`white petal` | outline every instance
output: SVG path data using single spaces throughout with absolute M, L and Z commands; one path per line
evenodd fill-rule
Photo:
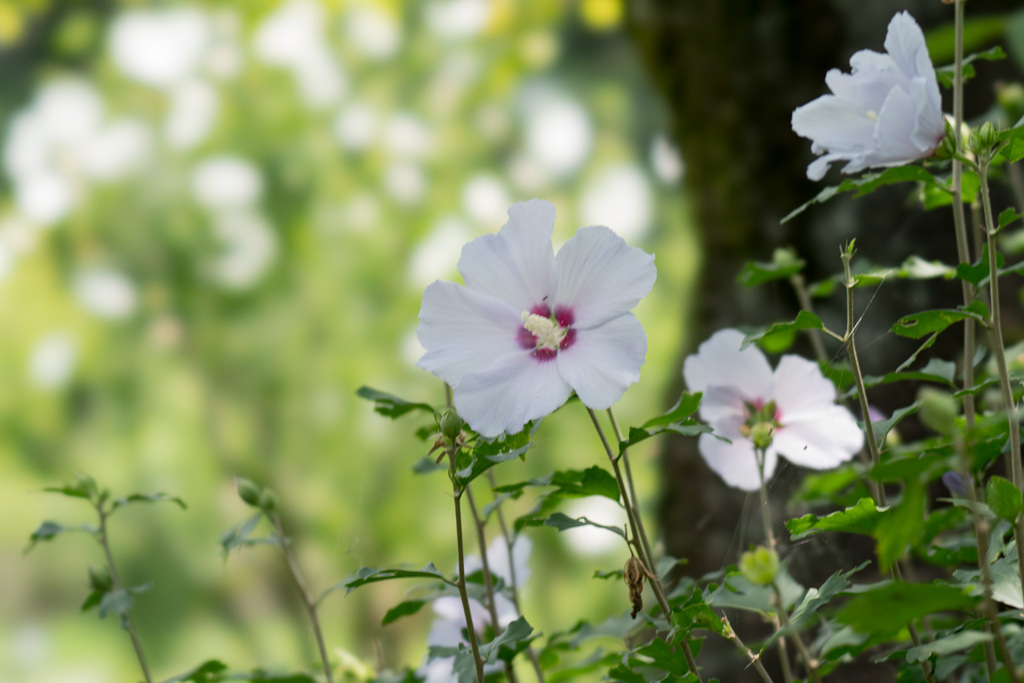
M 911 137 L 911 142 L 925 156 L 930 155 L 941 141 L 945 134 L 945 124 L 941 109 L 941 100 L 935 101 L 929 91 L 931 86 L 925 79 L 920 77 L 914 79 L 911 85 L 911 98 L 915 106 L 914 128 Z
M 435 281 L 425 290 L 419 317 L 421 322 L 417 329 L 417 337 L 427 352 L 417 363 L 419 367 L 435 374 L 453 386 L 458 384 L 466 373 L 479 372 L 487 369 L 498 357 L 521 350 L 516 342 L 516 332 L 522 324 L 519 312 L 503 301 L 451 282 Z
M 459 414 L 474 430 L 487 437 L 495 437 L 504 432 L 511 434 L 519 432 L 528 421 L 544 417 L 562 405 L 568 398 L 572 389 L 561 377 L 554 361 L 539 362 L 527 351 L 521 351 L 504 356 L 483 372 L 467 374 L 454 388 L 454 403 Z
M 787 424 L 787 420 L 800 420 L 819 413 L 826 406 L 835 403 L 836 391 L 833 383 L 824 377 L 817 363 L 795 355 L 787 355 L 782 357 L 774 374 L 774 384 L 771 396 L 776 402 L 777 408 L 781 414 L 780 419 L 783 424 Z
M 906 11 L 895 14 L 888 26 L 884 47 L 896 66 L 906 77 L 910 78 L 924 73 L 928 70 L 933 70 L 925 42 L 923 32 L 910 14 Z
M 869 51 L 863 51 L 852 58 L 853 72 L 849 74 L 844 73 L 837 69 L 830 70 L 826 75 L 826 83 L 835 96 L 848 103 L 854 108 L 862 112 L 873 111 L 877 113 L 889 91 L 894 87 L 908 87 L 910 81 L 896 70 L 890 57 Z M 880 59 L 869 57 L 862 53 L 869 53 Z
M 632 314 L 625 314 L 598 327 L 577 331 L 575 343 L 567 349 L 559 352 L 555 361 L 562 377 L 575 391 L 585 405 L 593 409 L 606 409 L 618 401 L 628 386 L 638 381 L 647 348 L 647 338 L 642 326 Z
M 916 121 L 916 109 L 910 93 L 895 87 L 887 97 L 878 115 L 877 126 L 875 132 L 875 153 L 868 157 L 870 166 L 895 165 L 920 158 L 923 152 L 914 145 L 911 139 L 913 134 Z
M 727 328 L 717 332 L 699 346 L 697 353 L 689 356 L 684 363 L 683 375 L 690 392 L 705 392 L 711 386 L 728 386 L 737 387 L 749 398 L 768 398 L 772 385 L 772 371 L 765 356 L 754 346 L 739 350 L 745 335 L 737 330 Z
M 549 202 L 537 199 L 515 204 L 508 212 L 509 220 L 497 234 L 484 235 L 464 246 L 457 268 L 462 273 L 466 286 L 491 295 L 509 303 L 520 313 L 546 301 L 553 301 L 557 293 L 557 282 L 551 238 L 555 217 L 555 207 Z
M 630 311 L 652 288 L 656 278 L 656 270 L 653 256 L 638 248 L 632 247 L 607 227 L 594 226 L 580 229 L 559 251 L 556 257 L 559 280 L 557 302 L 573 307 L 576 328 L 594 327 Z
M 732 434 L 739 434 L 739 427 L 748 419 L 748 410 L 744 404 L 751 399 L 737 386 L 711 385 L 703 393 L 699 413 L 702 419 L 711 425 L 717 433 L 725 435 Z
M 829 404 L 821 408 L 816 414 L 797 421 L 784 422 L 785 427 L 777 431 L 772 448 L 795 464 L 818 470 L 829 469 L 851 459 L 863 447 L 864 435 L 850 412 L 845 407 Z
M 752 442 L 746 439 L 735 439 L 732 444 L 728 444 L 708 434 L 702 434 L 698 441 L 699 451 L 710 468 L 720 476 L 728 485 L 748 491 L 754 491 L 760 489 L 760 476 Z M 773 449 L 769 449 L 766 458 L 764 473 L 765 482 L 769 480 L 776 468 L 777 462 Z
M 860 150 L 872 146 L 875 123 L 868 117 L 868 107 L 856 108 L 849 102 L 832 95 L 824 95 L 796 109 L 791 116 L 791 127 L 798 135 L 812 140 L 818 145 L 832 152 Z
M 838 161 L 847 160 L 850 162 L 844 168 L 845 172 L 850 173 L 867 168 L 867 164 L 863 160 L 865 156 L 865 152 L 846 152 L 842 153 L 831 153 L 819 157 L 808 166 L 806 174 L 809 180 L 820 181 L 824 176 L 831 164 Z

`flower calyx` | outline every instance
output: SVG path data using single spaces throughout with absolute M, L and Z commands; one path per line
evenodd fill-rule
M 741 434 L 751 440 L 757 449 L 764 450 L 771 446 L 776 428 L 783 427 L 777 418 L 778 414 L 777 406 L 773 400 L 763 404 L 745 404 L 748 412 L 748 418 L 740 427 Z

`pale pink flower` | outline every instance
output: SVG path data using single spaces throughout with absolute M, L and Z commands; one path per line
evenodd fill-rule
M 734 329 L 723 329 L 701 344 L 697 353 L 686 358 L 683 373 L 690 392 L 703 392 L 699 416 L 714 429 L 715 434 L 731 441 L 727 443 L 709 434 L 699 435 L 698 447 L 707 464 L 729 485 L 746 490 L 756 490 L 761 486 L 754 444 L 744 427 L 754 413 L 775 402 L 773 443 L 765 451 L 764 476 L 766 482 L 774 472 L 780 455 L 796 465 L 818 470 L 830 469 L 852 458 L 863 446 L 864 436 L 853 415 L 845 408 L 835 404 L 836 390 L 832 382 L 825 378 L 816 363 L 795 355 L 784 355 L 774 372 L 761 351 L 753 345 L 741 350 L 744 334 Z

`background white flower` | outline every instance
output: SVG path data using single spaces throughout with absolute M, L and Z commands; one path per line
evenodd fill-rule
M 513 584 L 512 570 L 515 570 L 515 585 L 522 586 L 530 574 L 528 561 L 533 546 L 526 536 L 518 536 L 513 543 L 511 564 L 507 546 L 503 538 L 496 538 L 487 549 L 488 566 L 493 576 L 501 578 L 507 587 Z M 428 646 L 454 647 L 462 643 L 469 646 L 462 634 L 466 627 L 466 622 L 461 599 L 455 595 L 434 599 L 433 608 L 438 617 L 433 624 L 427 638 Z M 453 657 L 436 658 L 425 663 L 416 673 L 424 679 L 424 683 L 443 683 L 452 680 Z M 504 593 L 496 593 L 495 598 L 495 609 L 501 628 L 506 627 L 520 615 L 514 603 Z M 476 631 L 481 634 L 490 623 L 490 614 L 483 604 L 471 598 L 470 607 Z M 468 575 L 482 568 L 481 558 L 475 557 L 466 557 L 465 566 Z M 500 662 L 485 666 L 486 674 L 502 670 Z
M 774 472 L 779 454 L 797 465 L 819 470 L 832 468 L 848 460 L 861 449 L 864 437 L 852 414 L 845 408 L 835 404 L 836 390 L 832 382 L 825 378 L 816 363 L 794 355 L 783 356 L 774 372 L 760 350 L 753 346 L 740 350 L 745 335 L 734 329 L 725 329 L 717 332 L 699 346 L 698 352 L 685 360 L 683 374 L 690 392 L 703 392 L 700 408 L 700 417 L 712 426 L 717 434 L 733 441 L 726 443 L 709 434 L 702 434 L 698 442 L 699 450 L 709 466 L 729 485 L 746 490 L 756 490 L 761 486 L 753 442 L 740 431 L 749 416 L 749 406 L 759 409 L 774 400 L 776 428 L 773 441 L 765 453 L 764 477 L 767 482 Z
M 932 155 L 944 136 L 945 129 L 937 80 L 920 27 L 908 12 L 895 14 L 890 22 L 884 44 L 887 55 L 864 49 L 851 56 L 852 73 L 846 74 L 834 69 L 826 73 L 826 83 L 832 92 L 796 109 L 792 116 L 792 128 L 799 135 L 813 140 L 812 151 L 817 154 L 827 152 L 808 166 L 807 177 L 819 181 L 834 161 L 847 160 L 842 172 L 854 173 L 870 167 L 896 166 Z
M 639 377 L 647 347 L 646 333 L 630 311 L 651 289 L 656 278 L 653 256 L 630 246 L 606 227 L 583 227 L 554 255 L 551 240 L 555 214 L 552 203 L 535 199 L 509 208 L 509 220 L 497 234 L 485 235 L 464 246 L 458 266 L 466 285 L 436 281 L 425 290 L 417 333 L 426 353 L 417 364 L 453 386 L 455 407 L 472 428 L 487 437 L 520 431 L 527 422 L 543 417 L 561 406 L 574 390 L 590 409 L 610 408 Z

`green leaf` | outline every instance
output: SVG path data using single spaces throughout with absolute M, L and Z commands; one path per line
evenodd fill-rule
M 746 348 L 752 344 L 760 341 L 775 334 L 811 329 L 824 330 L 824 326 L 818 316 L 809 311 L 801 310 L 793 321 L 772 324 L 767 328 L 760 332 L 754 333 L 746 336 L 741 346 L 741 350 Z
M 1024 499 L 1020 490 L 1010 481 L 1000 476 L 992 476 L 986 486 L 985 502 L 996 515 L 1013 523 L 1024 510 Z
M 70 527 L 58 524 L 51 521 L 44 521 L 30 536 L 30 541 L 28 546 L 24 549 L 23 554 L 26 554 L 32 550 L 37 543 L 44 541 L 50 541 L 61 533 L 73 531 L 81 531 L 93 534 L 97 533 L 97 529 L 90 525 L 84 525 Z
M 440 581 L 453 586 L 457 585 L 454 581 L 446 577 L 437 569 L 433 563 L 429 563 L 419 571 L 401 567 L 380 569 L 369 567 L 360 568 L 354 575 L 332 586 L 324 591 L 317 600 L 318 605 L 326 597 L 334 591 L 344 588 L 346 595 L 356 589 L 372 583 L 397 579 L 418 578 L 426 578 Z
M 116 590 L 112 590 L 103 595 L 98 606 L 99 608 L 99 616 L 102 620 L 108 612 L 113 612 L 124 618 L 127 613 L 131 608 L 132 604 L 132 600 L 129 591 L 121 588 Z
M 934 657 L 940 657 L 972 649 L 979 644 L 993 639 L 992 634 L 984 632 L 967 630 L 911 648 L 906 655 L 907 662 L 912 663 L 924 662 Z
M 687 600 L 683 605 L 673 608 L 669 623 L 684 634 L 688 634 L 697 629 L 707 630 L 720 635 L 725 635 L 726 629 L 721 617 L 705 602 L 700 587 L 695 587 Z
M 394 607 L 388 610 L 382 620 L 381 625 L 385 626 L 398 620 L 399 618 L 417 613 L 428 602 L 423 600 L 412 600 L 405 601 Z
M 393 419 L 414 411 L 419 411 L 435 415 L 435 409 L 428 404 L 407 401 L 396 396 L 363 385 L 355 392 L 358 396 L 374 403 L 374 412 Z
M 648 430 L 652 428 L 681 422 L 695 413 L 699 408 L 702 395 L 700 392 L 693 394 L 683 392 L 676 404 L 665 414 L 645 422 L 642 426 L 643 429 Z
M 980 599 L 966 594 L 963 589 L 947 585 L 914 583 L 891 583 L 879 588 L 869 590 L 851 597 L 835 618 L 842 623 L 847 624 L 864 633 L 886 637 L 894 635 L 908 623 L 927 614 L 946 611 L 965 611 L 973 609 Z
M 982 315 L 981 310 L 972 304 L 972 307 L 955 309 L 937 309 L 909 315 L 899 319 L 893 326 L 890 331 L 900 336 L 915 339 L 919 339 L 927 335 L 943 331 L 951 325 L 966 319 L 973 319 L 981 323 L 985 323 L 987 316 L 987 307 Z
M 962 63 L 962 68 L 963 80 L 966 81 L 975 76 L 975 69 L 972 63 L 977 60 L 982 59 L 988 61 L 994 61 L 1004 59 L 1007 55 L 1000 46 L 996 45 L 989 49 L 982 52 L 974 53 L 964 57 Z M 935 68 L 936 75 L 940 84 L 947 88 L 952 88 L 954 84 L 954 80 L 956 72 L 955 64 Z
M 625 538 L 625 533 L 621 527 L 605 525 L 591 521 L 584 516 L 576 518 L 572 518 L 561 513 L 555 512 L 542 522 L 545 526 L 549 526 L 561 531 L 582 526 L 591 526 L 607 530 Z M 540 521 L 534 524 L 527 522 L 528 526 L 539 525 Z
M 782 219 L 782 223 L 788 222 L 814 204 L 823 203 L 842 193 L 856 191 L 855 198 L 863 196 L 884 185 L 906 182 L 923 182 L 927 186 L 936 184 L 936 179 L 930 172 L 920 166 L 909 165 L 889 168 L 879 172 L 866 174 L 857 178 L 845 179 L 840 185 L 827 187 L 812 199 L 795 209 Z
M 469 452 L 469 465 L 456 472 L 456 480 L 463 489 L 492 467 L 498 464 L 521 457 L 532 447 L 532 437 L 539 425 L 529 421 L 521 431 L 513 435 L 506 435 L 493 439 L 485 439 L 481 438 L 475 441 Z
M 217 660 L 210 659 L 197 667 L 177 676 L 165 680 L 163 683 L 210 683 L 223 680 L 218 674 L 227 670 L 228 666 Z
M 737 277 L 737 282 L 745 287 L 753 287 L 771 281 L 788 278 L 802 271 L 805 266 L 805 261 L 798 258 L 793 250 L 783 249 L 777 249 L 772 262 L 765 262 L 749 261 L 745 263 Z
M 92 590 L 88 595 L 80 608 L 80 612 L 86 612 L 99 605 L 107 591 Z
M 1006 208 L 998 217 L 998 229 L 1001 230 L 1005 227 L 1022 218 L 1024 214 L 1018 212 L 1013 208 Z
M 877 508 L 872 498 L 862 498 L 857 504 L 840 511 L 821 517 L 811 514 L 789 520 L 785 524 L 793 542 L 821 532 L 840 532 L 873 535 L 881 521 L 891 514 L 890 508 Z
M 186 510 L 187 506 L 181 498 L 172 496 L 161 492 L 147 494 L 134 494 L 114 500 L 111 506 L 111 512 L 116 509 L 129 503 L 138 502 L 152 503 L 161 502 L 171 502 L 177 504 L 182 510 Z
M 829 603 L 838 595 L 850 586 L 849 577 L 865 568 L 870 562 L 866 561 L 846 572 L 840 570 L 832 575 L 818 588 L 809 588 L 790 616 L 788 625 L 774 632 L 762 646 L 761 655 L 779 638 L 784 637 L 793 632 L 799 632 L 809 625 L 820 609 Z
M 884 445 L 889 432 L 900 422 L 908 416 L 916 413 L 920 406 L 919 400 L 910 405 L 896 410 L 890 418 L 884 420 L 872 421 L 872 424 L 877 444 L 880 448 Z
M 911 380 L 916 381 L 928 381 L 942 384 L 955 389 L 956 363 L 936 358 L 932 358 L 921 370 L 901 371 L 895 371 L 882 376 L 865 376 L 863 381 L 866 388 L 879 385 Z
M 895 561 L 902 557 L 908 546 L 916 544 L 922 536 L 924 529 L 925 501 L 925 493 L 923 485 L 918 480 L 910 480 L 905 487 L 902 498 L 898 504 L 892 508 L 890 514 L 880 520 L 873 534 L 877 542 L 876 549 L 882 570 L 887 571 Z
M 729 573 L 721 586 L 709 585 L 705 600 L 708 605 L 721 608 L 734 608 L 749 611 L 754 611 L 765 615 L 775 613 L 778 609 L 773 587 L 769 585 L 756 585 L 738 573 Z M 783 564 L 776 578 L 782 597 L 783 606 L 788 609 L 804 595 L 804 588 L 795 581 Z
M 91 476 L 83 474 L 78 476 L 74 483 L 58 487 L 47 487 L 43 489 L 46 492 L 58 493 L 68 497 L 79 498 L 91 500 L 98 496 L 98 488 L 96 482 Z
M 523 641 L 529 637 L 533 631 L 533 627 L 528 623 L 524 617 L 520 617 L 508 625 L 502 633 L 489 643 L 480 646 L 480 655 L 489 662 L 493 661 L 493 657 L 497 656 L 500 647 L 512 647 Z
M 252 545 L 250 535 L 262 517 L 262 512 L 258 512 L 246 520 L 235 525 L 223 533 L 219 541 L 225 557 L 233 549 Z

